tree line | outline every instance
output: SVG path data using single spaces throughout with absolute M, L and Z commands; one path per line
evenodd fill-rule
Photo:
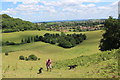
M 46 43 L 55 44 L 61 47 L 66 48 L 70 48 L 75 46 L 81 43 L 82 42 L 84 42 L 82 41 L 87 39 L 85 38 L 87 38 L 85 34 L 74 34 L 76 33 L 72 34 L 65 34 L 62 32 L 61 34 L 55 33 L 57 34 L 53 34 L 47 33 L 42 36 L 35 35 L 37 36 L 33 37 L 29 37 L 21 40 L 21 42 L 22 44 L 34 42 L 41 41 Z
M 98 25 L 103 24 L 104 24 L 104 19 L 102 20 L 95 20 L 91 21 L 93 20 L 80 21 L 75 21 L 61 22 L 53 22 L 55 23 L 51 22 L 52 23 L 48 22 L 38 23 L 36 24 L 41 24 L 45 26 L 46 28 L 50 28 L 52 25 L 53 28 L 62 27 L 69 27 L 74 26 L 75 27 L 80 26 L 84 26 L 89 27 L 87 26 L 94 27 Z
M 10 42 L 11 41 L 2 42 L 2 46 L 13 45 L 19 45 L 29 43 L 41 41 L 43 42 L 52 44 L 57 45 L 64 48 L 71 48 L 81 43 L 85 40 L 86 40 L 87 36 L 84 34 L 80 34 L 82 33 L 78 34 L 74 33 L 75 34 L 66 34 L 62 32 L 60 33 L 62 34 L 55 33 L 57 34 L 53 34 L 47 33 L 42 36 L 38 36 L 38 35 L 30 37 L 27 37 L 23 39 L 22 38 L 20 43 Z

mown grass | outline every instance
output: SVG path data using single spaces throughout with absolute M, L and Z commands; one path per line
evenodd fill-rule
M 9 41 L 19 43 L 21 42 L 21 39 L 28 37 L 39 35 L 42 35 L 46 33 L 59 33 L 55 31 L 21 31 L 19 32 L 6 33 L 2 33 L 3 38 L 2 41 Z
M 10 46 L 3 46 L 3 55 L 2 53 L 3 61 L 3 77 L 8 77 L 13 78 L 11 77 L 22 78 L 63 78 L 72 77 L 85 78 L 90 77 L 88 78 L 95 77 L 104 77 L 104 76 L 97 74 L 95 75 L 91 73 L 89 75 L 87 72 L 87 70 L 90 70 L 90 73 L 93 69 L 94 72 L 93 67 L 94 66 L 93 64 L 88 67 L 86 66 L 80 66 L 73 70 L 67 70 L 66 67 L 65 67 L 61 69 L 53 68 L 52 72 L 48 72 L 46 71 L 45 62 L 48 58 L 52 59 L 52 61 L 53 63 L 61 61 L 65 61 L 69 60 L 78 58 L 76 57 L 84 56 L 88 56 L 93 55 L 97 53 L 99 53 L 102 51 L 99 51 L 99 42 L 102 37 L 103 31 L 99 30 L 100 31 L 95 31 L 81 32 L 86 34 L 88 38 L 84 42 L 77 46 L 73 48 L 69 49 L 65 49 L 55 45 L 53 45 L 46 43 L 41 42 L 37 42 L 26 44 Z M 42 35 L 46 33 L 59 33 L 61 32 L 47 31 L 26 31 L 22 32 L 6 33 L 3 33 L 3 41 L 10 41 L 19 43 L 21 40 L 21 39 L 29 36 Z M 19 60 L 19 56 L 24 55 L 22 56 L 26 56 L 30 55 L 31 54 L 37 55 L 36 56 L 41 58 L 40 61 L 21 61 Z M 38 70 L 40 67 L 44 67 L 43 74 L 37 75 Z M 4 53 L 7 52 L 10 54 L 7 56 L 5 56 Z M 115 62 L 115 59 L 111 59 L 107 61 L 110 61 Z M 65 34 L 71 34 L 74 32 L 68 32 Z M 105 62 L 106 64 L 108 63 L 106 62 Z M 77 33 L 79 33 L 78 31 Z M 111 77 L 110 75 L 109 77 Z M 102 65 L 102 62 L 101 63 Z
M 3 46 L 3 52 L 16 51 L 22 50 L 33 49 L 45 48 L 48 52 L 51 51 L 49 52 L 56 50 L 56 53 L 60 51 L 64 51 L 68 50 L 70 54 L 71 53 L 81 53 L 81 50 L 80 49 L 91 50 L 94 50 L 94 52 L 98 52 L 99 50 L 98 51 L 99 47 L 98 49 L 99 42 L 101 38 L 101 36 L 103 32 L 99 31 L 94 31 L 92 32 L 81 32 L 84 33 L 87 35 L 87 38 L 88 36 L 87 40 L 86 40 L 82 43 L 79 45 L 75 47 L 70 49 L 66 49 L 58 47 L 59 46 L 50 45 L 46 43 L 40 42 L 25 44 L 21 45 L 7 46 Z M 46 33 L 59 33 L 61 32 L 42 31 L 25 31 L 27 32 L 23 32 L 7 33 L 3 33 L 3 41 L 9 41 L 16 42 L 20 43 L 20 42 L 23 37 L 25 38 L 27 35 L 27 37 L 29 36 L 42 35 Z M 71 34 L 74 32 L 70 33 L 70 32 L 67 34 Z M 91 49 L 90 48 L 91 45 Z M 82 50 L 83 51 L 85 50 Z

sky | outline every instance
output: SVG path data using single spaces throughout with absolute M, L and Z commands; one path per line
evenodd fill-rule
M 1 0 L 0 3 L 1 7 L 0 8 L 0 14 L 7 14 L 11 16 L 12 17 L 16 18 L 20 18 L 27 21 L 36 22 L 50 21 L 63 20 L 73 20 L 90 19 L 101 19 L 108 18 L 110 16 L 117 18 L 118 16 L 118 1 L 120 0 Z

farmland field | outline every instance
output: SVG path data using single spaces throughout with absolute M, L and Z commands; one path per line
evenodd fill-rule
M 98 55 L 102 53 L 99 49 L 99 43 L 103 33 L 105 32 L 101 30 L 99 30 L 97 31 L 78 32 L 75 32 L 76 33 L 83 33 L 87 35 L 87 39 L 81 43 L 81 44 L 69 49 L 67 49 L 60 47 L 56 45 L 52 45 L 48 43 L 40 42 L 35 42 L 26 44 L 16 45 L 3 46 L 2 49 L 3 52 L 2 56 L 3 66 L 2 64 L 3 69 L 3 71 L 2 69 L 3 74 L 2 76 L 6 78 L 69 78 L 67 77 L 76 78 L 103 78 L 110 77 L 110 78 L 117 75 L 117 72 L 113 73 L 105 73 L 104 69 L 103 71 L 102 69 L 106 68 L 106 66 L 114 64 L 117 65 L 117 61 L 116 58 L 112 58 L 112 57 L 108 60 L 102 61 L 98 63 L 88 64 L 90 65 L 79 66 L 75 69 L 71 70 L 68 70 L 68 67 L 58 68 L 54 68 L 53 66 L 52 72 L 47 72 L 46 69 L 45 62 L 49 57 L 52 61 L 54 67 L 56 62 L 63 62 L 67 60 L 73 59 L 73 60 L 81 56 L 87 56 Z M 46 33 L 59 33 L 61 32 L 53 31 L 25 31 L 21 32 L 5 33 L 2 33 L 3 39 L 1 40 L 6 41 L 10 41 L 18 43 L 20 43 L 22 39 L 26 37 L 40 35 L 38 36 L 43 35 Z M 19 60 L 19 56 L 21 56 L 22 55 L 27 57 L 28 56 L 30 55 L 33 54 L 40 58 L 40 60 L 38 61 L 23 61 Z M 38 70 L 41 67 L 43 67 L 43 73 L 41 74 L 37 74 Z M 75 33 L 73 32 L 66 32 L 66 34 L 70 34 Z M 8 52 L 8 56 L 7 56 L 3 53 L 7 52 Z M 94 58 L 93 56 L 92 58 Z

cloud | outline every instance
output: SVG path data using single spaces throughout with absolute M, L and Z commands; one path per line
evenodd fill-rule
M 77 3 L 82 2 L 95 2 L 93 3 L 100 2 L 114 2 L 119 0 L 59 0 L 55 1 L 53 0 L 48 1 L 51 2 L 58 2 L 58 1 L 62 3 L 74 3 L 79 2 Z M 25 4 L 32 3 L 37 3 L 43 1 L 49 2 L 47 1 L 49 0 L 45 1 L 47 0 L 2 0 L 2 2 L 13 2 L 14 3 L 21 2 Z
M 5 10 L 2 10 L 1 13 L 5 13 L 9 14 L 13 16 L 19 16 L 25 19 L 25 18 L 30 20 L 30 19 L 34 21 L 37 20 L 48 20 L 52 19 L 50 20 L 66 19 L 80 19 L 97 18 L 105 18 L 111 15 L 111 16 L 115 16 L 116 18 L 117 12 L 117 5 L 118 1 L 111 2 L 113 3 L 108 5 L 102 6 L 97 6 L 96 3 L 103 2 L 106 0 L 61 0 L 53 1 L 55 0 L 50 1 L 40 0 L 28 0 L 30 1 L 24 0 L 3 0 L 3 1 L 7 2 L 11 2 L 18 3 L 16 2 L 21 2 L 23 3 L 16 6 L 18 7 L 14 8 L 9 8 Z M 89 4 L 84 4 L 82 3 L 86 2 Z M 26 17 L 23 17 L 24 16 Z
M 13 2 L 15 5 L 17 2 L 21 2 L 25 4 L 36 3 L 37 3 L 41 0 L 2 0 L 2 2 Z
M 39 12 L 55 12 L 55 11 L 54 7 L 50 6 L 46 6 L 33 4 L 21 4 L 19 5 L 15 8 L 9 8 L 6 10 L 0 11 L 3 13 L 14 14 L 12 15 L 17 14 L 27 14 L 25 15 L 30 14 L 37 14 Z

